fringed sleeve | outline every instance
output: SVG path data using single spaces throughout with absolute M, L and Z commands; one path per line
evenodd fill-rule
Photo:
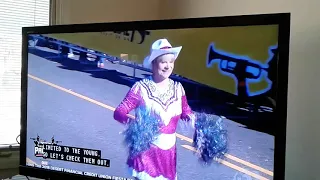
M 181 119 L 185 121 L 190 122 L 192 127 L 196 126 L 195 125 L 195 119 L 196 119 L 195 115 L 190 107 L 188 103 L 186 94 L 184 89 L 182 85 L 180 83 L 180 86 L 182 94 L 182 110 Z
M 114 119 L 120 122 L 125 124 L 129 122 L 129 119 L 127 115 L 129 113 L 139 105 L 141 98 L 140 93 L 140 89 L 139 82 L 138 82 L 136 83 L 135 83 L 126 95 L 125 97 L 116 109 L 115 108 L 114 115 Z

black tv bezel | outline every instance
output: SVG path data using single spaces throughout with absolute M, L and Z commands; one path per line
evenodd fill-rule
M 275 111 L 276 117 L 276 123 L 274 163 L 274 174 L 273 178 L 276 180 L 281 180 L 285 179 L 285 162 L 286 140 L 287 108 L 288 73 L 289 55 L 290 25 L 290 13 L 277 13 L 275 14 L 260 14 L 235 16 L 213 17 L 192 18 L 182 19 L 160 20 L 143 21 L 119 22 L 83 24 L 61 25 L 34 27 L 26 27 L 22 28 L 22 55 L 21 90 L 22 94 L 21 99 L 21 127 L 20 162 L 19 170 L 21 175 L 23 175 L 47 179 L 57 179 L 63 177 L 68 178 L 87 179 L 91 179 L 90 177 L 71 174 L 30 167 L 26 166 L 27 119 L 27 84 L 28 80 L 27 76 L 28 56 L 28 34 L 42 34 L 65 33 L 112 31 L 143 30 L 172 29 L 194 28 L 217 27 L 243 26 L 264 25 L 278 25 L 278 38 L 279 58 L 277 71 L 278 79 L 276 86 L 277 90 L 277 107 Z

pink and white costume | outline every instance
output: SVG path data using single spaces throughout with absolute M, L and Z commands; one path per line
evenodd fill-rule
M 144 105 L 149 108 L 160 117 L 163 125 L 159 128 L 161 133 L 158 137 L 152 144 L 150 149 L 135 157 L 129 157 L 127 163 L 132 174 L 132 176 L 136 177 L 142 180 L 150 179 L 165 180 L 177 180 L 176 169 L 176 129 L 179 118 L 193 123 L 194 125 L 194 116 L 191 109 L 188 104 L 184 89 L 181 84 L 170 79 L 170 84 L 166 90 L 162 92 L 158 89 L 151 76 L 135 83 L 126 96 L 114 112 L 114 119 L 122 123 L 127 123 L 128 119 L 127 114 L 132 110 L 142 105 Z

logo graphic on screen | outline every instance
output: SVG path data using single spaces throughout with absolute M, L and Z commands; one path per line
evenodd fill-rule
M 41 157 L 45 158 L 48 157 L 48 153 L 45 150 L 45 144 L 56 145 L 59 143 L 63 142 L 61 141 L 55 141 L 54 136 L 51 138 L 51 142 L 47 142 L 44 140 L 40 139 L 40 137 L 41 136 L 37 135 L 37 138 L 29 138 L 32 139 L 34 142 L 34 153 L 36 157 Z
M 213 64 L 217 63 L 221 74 L 228 76 L 234 79 L 237 84 L 237 95 L 243 97 L 259 95 L 264 93 L 270 90 L 273 82 L 269 78 L 270 74 L 269 73 L 270 69 L 269 64 L 271 62 L 276 62 L 278 51 L 278 47 L 277 45 L 269 47 L 269 57 L 266 63 L 262 63 L 256 60 L 250 58 L 246 56 L 242 56 L 233 54 L 223 51 L 216 49 L 214 43 L 211 43 L 208 49 L 207 59 L 206 64 L 207 68 L 212 68 Z M 258 83 L 264 80 L 264 81 L 268 82 L 268 86 L 262 90 L 256 91 L 250 91 L 249 87 L 249 83 Z
M 134 30 L 132 31 L 119 31 L 107 32 L 103 32 L 103 34 L 108 35 L 116 35 L 114 36 L 118 39 L 121 39 L 126 40 L 132 42 L 136 42 L 137 44 L 141 44 L 145 41 L 146 37 L 150 35 L 150 31 L 140 30 L 142 31 Z

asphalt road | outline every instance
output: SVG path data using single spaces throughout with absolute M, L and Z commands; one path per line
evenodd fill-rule
M 28 117 L 27 138 L 36 137 L 38 133 L 42 139 L 49 140 L 54 135 L 56 140 L 61 140 L 63 145 L 97 149 L 102 150 L 102 158 L 106 158 L 111 160 L 111 167 L 107 168 L 54 160 L 49 160 L 49 165 L 105 174 L 112 175 L 129 177 L 125 163 L 127 155 L 126 148 L 123 144 L 123 136 L 119 133 L 124 130 L 124 126 L 113 119 L 113 111 L 89 101 L 87 98 L 93 99 L 110 107 L 116 107 L 121 101 L 135 80 L 132 78 L 133 72 L 132 68 L 127 67 L 116 64 L 105 63 L 105 69 L 100 69 L 90 66 L 77 65 L 73 60 L 67 60 L 57 59 L 57 62 L 43 58 L 44 56 L 52 56 L 52 54 L 45 53 L 41 54 L 42 57 L 29 53 L 29 61 L 28 74 L 31 75 L 28 79 Z M 228 158 L 225 159 L 226 163 L 206 167 L 201 165 L 192 151 L 184 145 L 191 146 L 190 142 L 179 138 L 177 142 L 178 152 L 178 178 L 183 180 L 194 179 L 237 179 L 242 178 L 249 179 L 263 179 L 262 177 L 272 180 L 272 176 L 266 174 L 266 170 L 273 171 L 274 138 L 270 135 L 247 129 L 241 125 L 230 120 L 226 120 L 230 140 Z M 35 163 L 40 164 L 42 159 L 34 157 L 33 141 L 28 139 L 27 146 L 27 157 Z M 186 137 L 192 138 L 192 130 L 178 127 L 178 133 Z M 85 98 L 81 98 L 67 92 L 67 90 L 80 94 Z M 137 70 L 135 74 L 139 77 L 143 77 L 144 72 Z

